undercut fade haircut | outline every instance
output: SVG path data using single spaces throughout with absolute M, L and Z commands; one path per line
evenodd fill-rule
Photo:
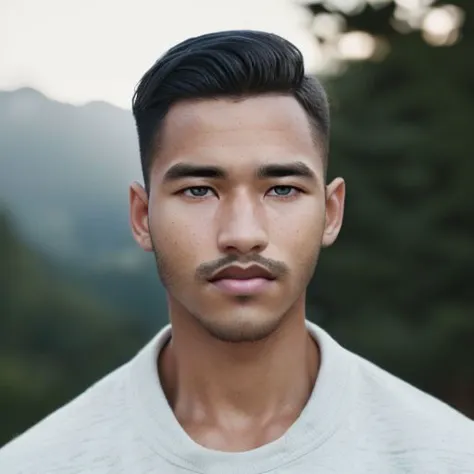
M 149 176 L 154 156 L 158 153 L 163 122 L 171 106 L 181 101 L 197 99 L 242 98 L 273 93 L 291 95 L 297 100 L 307 113 L 318 145 L 323 147 L 325 166 L 327 159 L 330 122 L 328 101 L 323 86 L 316 78 L 305 75 L 303 56 L 298 48 L 280 36 L 266 32 L 247 30 L 237 30 L 212 33 L 188 39 L 170 49 L 147 71 L 138 84 L 133 97 L 132 107 L 137 129 L 143 176 L 146 189 L 149 193 Z

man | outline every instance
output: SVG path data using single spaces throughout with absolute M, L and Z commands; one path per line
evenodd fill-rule
M 145 187 L 135 183 L 130 188 L 131 226 L 139 246 L 155 255 L 159 274 L 167 291 L 170 322 L 134 359 L 96 384 L 86 392 L 6 446 L 0 454 L 1 474 L 84 473 L 210 473 L 214 474 L 303 473 L 474 473 L 474 423 L 459 413 L 339 346 L 327 333 L 305 319 L 305 292 L 316 265 L 320 249 L 332 245 L 341 227 L 346 185 L 341 177 L 326 183 L 330 116 L 326 96 L 319 82 L 305 75 L 301 54 L 294 46 L 276 35 L 249 31 L 213 33 L 185 41 L 170 50 L 144 75 L 135 93 L 133 108 L 139 139 Z

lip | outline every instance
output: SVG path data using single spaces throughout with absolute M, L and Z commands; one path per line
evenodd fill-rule
M 273 282 L 273 280 L 262 278 L 252 278 L 248 279 L 220 279 L 212 282 L 218 289 L 227 293 L 235 295 L 250 295 L 262 292 L 266 290 Z
M 234 265 L 225 268 L 216 273 L 210 280 L 213 285 L 220 290 L 226 293 L 236 295 L 250 295 L 262 292 L 272 285 L 275 279 L 274 275 L 266 269 L 257 265 L 252 265 L 248 267 L 243 267 Z
M 241 280 L 245 280 L 257 278 L 261 278 L 269 280 L 274 280 L 275 276 L 268 270 L 260 265 L 252 264 L 252 265 L 245 267 L 238 265 L 231 265 L 220 270 L 213 275 L 210 279 L 211 282 L 214 282 L 218 280 L 224 279 Z

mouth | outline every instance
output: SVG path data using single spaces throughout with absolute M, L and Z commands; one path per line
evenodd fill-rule
M 233 265 L 225 268 L 217 273 L 209 280 L 216 288 L 229 294 L 238 295 L 251 295 L 265 291 L 277 278 L 268 270 L 257 265 L 252 265 L 248 267 L 243 267 Z

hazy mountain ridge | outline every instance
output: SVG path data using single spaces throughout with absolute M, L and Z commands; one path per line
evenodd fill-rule
M 22 239 L 48 260 L 55 273 L 66 280 L 74 281 L 91 293 L 111 303 L 133 317 L 143 317 L 154 322 L 166 319 L 163 290 L 158 281 L 152 256 L 143 252 L 132 239 L 128 219 L 128 186 L 132 180 L 141 178 L 139 155 L 135 127 L 131 112 L 102 102 L 94 102 L 80 107 L 53 101 L 34 89 L 20 89 L 12 92 L 0 91 L 0 206 L 6 207 Z
M 133 245 L 128 229 L 128 186 L 131 180 L 141 178 L 138 147 L 132 113 L 106 103 L 95 102 L 80 107 L 53 101 L 33 89 L 20 89 L 12 92 L 0 92 L 0 198 L 16 217 L 21 230 L 29 240 L 48 252 L 68 258 L 95 259 L 110 253 L 129 252 Z

